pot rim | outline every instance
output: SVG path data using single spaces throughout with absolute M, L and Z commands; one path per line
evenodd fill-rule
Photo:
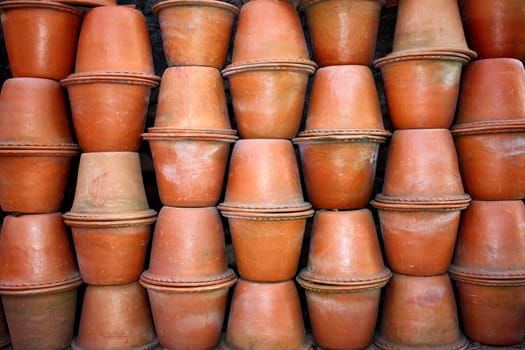
M 236 274 L 231 268 L 227 268 L 227 270 L 222 273 L 213 276 L 191 277 L 162 276 L 152 274 L 148 269 L 141 274 L 141 279 L 148 283 L 159 286 L 174 287 L 194 287 L 216 285 L 220 283 L 229 281 L 237 278 Z
M 476 282 L 500 285 L 513 285 L 517 283 L 519 285 L 525 285 L 525 270 L 505 271 L 489 271 L 477 269 L 471 269 L 452 264 L 449 267 L 449 273 L 452 279 L 474 283 Z
M 453 136 L 464 136 L 469 135 L 490 134 L 512 133 L 525 132 L 525 115 L 522 119 L 516 119 L 494 120 L 482 121 L 463 123 L 458 123 L 451 128 L 451 132 Z
M 62 217 L 70 222 L 74 222 L 78 226 L 82 226 L 82 222 L 85 222 L 90 225 L 103 226 L 110 226 L 113 224 L 124 222 L 129 222 L 129 220 L 146 219 L 155 219 L 157 212 L 152 209 L 146 209 L 148 210 L 136 211 L 121 212 L 103 213 L 105 214 L 94 212 L 74 212 L 70 211 L 63 214 Z
M 126 227 L 139 226 L 152 225 L 158 217 L 154 216 L 146 218 L 132 219 L 126 219 L 118 220 L 120 219 L 104 221 L 90 220 L 89 219 L 83 220 L 68 219 L 64 217 L 64 223 L 69 226 L 79 228 L 115 228 Z
M 433 60 L 454 61 L 459 62 L 463 65 L 467 64 L 471 59 L 476 57 L 478 55 L 473 51 L 467 49 L 464 53 L 456 51 L 450 51 L 450 49 L 443 48 L 443 49 L 424 50 L 418 49 L 394 52 L 384 57 L 374 60 L 373 63 L 374 67 L 379 68 L 384 65 L 401 61 L 420 60 Z
M 224 2 L 215 0 L 165 0 L 159 2 L 152 7 L 152 11 L 156 16 L 162 10 L 169 7 L 182 6 L 194 6 L 196 5 L 201 6 L 214 7 L 232 12 L 234 16 L 238 15 L 240 11 L 238 6 Z
M 302 346 L 298 348 L 292 350 L 314 350 L 314 343 L 311 336 L 307 334 L 305 337 L 305 342 Z M 219 344 L 218 345 L 217 350 L 244 350 L 242 349 L 234 348 L 227 344 L 226 341 L 225 336 L 223 336 Z
M 400 211 L 412 211 L 416 210 L 439 211 L 449 211 L 464 210 L 469 206 L 472 199 L 469 194 L 456 195 L 452 195 L 448 197 L 411 198 L 409 197 L 393 197 L 387 196 L 382 193 L 376 195 L 375 199 L 370 201 L 370 203 L 373 207 L 381 210 Z
M 0 12 L 5 12 L 6 10 L 20 8 L 39 8 L 48 9 L 66 12 L 79 16 L 83 16 L 86 11 L 76 7 L 57 2 L 46 1 L 30 0 L 8 0 L 0 2 Z
M 117 5 L 116 1 L 106 0 L 60 0 L 61 3 L 66 4 L 73 6 L 79 7 L 80 6 L 92 7 L 103 6 L 112 6 Z
M 310 75 L 314 73 L 318 65 L 312 60 L 301 58 L 274 58 L 272 59 L 264 59 L 244 61 L 233 63 L 229 65 L 221 71 L 223 77 L 227 78 L 235 74 L 246 72 L 263 70 L 264 71 L 281 70 L 296 71 Z
M 376 332 L 375 336 L 373 341 L 375 345 L 381 349 L 388 350 L 417 350 L 421 349 L 421 346 L 412 346 L 400 344 L 396 344 L 389 341 L 381 336 L 379 332 Z M 425 346 L 425 349 L 432 350 L 462 350 L 467 349 L 470 344 L 466 337 L 461 334 L 456 342 L 449 344 L 443 344 L 431 346 Z
M 160 80 L 159 76 L 138 72 L 116 71 L 86 71 L 88 72 L 73 73 L 64 79 L 60 80 L 60 85 L 63 87 L 67 87 L 72 85 L 104 83 L 107 84 L 120 84 L 135 85 L 151 87 L 155 87 L 159 85 Z
M 393 274 L 388 267 L 384 267 L 383 271 L 368 276 L 346 277 L 336 277 L 319 275 L 309 271 L 308 267 L 305 267 L 299 274 L 296 279 L 299 284 L 303 281 L 311 286 L 309 287 L 320 290 L 330 290 L 349 291 L 381 287 L 387 284 Z
M 376 143 L 380 144 L 386 142 L 387 137 L 375 136 L 376 135 L 356 134 L 351 135 L 337 134 L 335 135 L 331 134 L 325 134 L 327 135 L 304 136 L 300 136 L 291 140 L 295 144 L 314 143 L 312 144 L 329 143 Z
M 159 134 L 170 133 L 197 133 L 206 135 L 209 134 L 232 135 L 236 135 L 238 130 L 232 129 L 224 129 L 206 128 L 196 129 L 186 128 L 164 127 L 151 127 L 147 129 L 149 133 L 155 133 Z
M 72 143 L 70 144 L 48 144 L 50 145 L 42 144 L 15 144 L 11 143 L 9 144 L 0 144 L 0 156 L 41 156 L 70 157 L 78 155 L 80 152 L 80 147 L 77 145 Z
M 390 131 L 383 129 L 373 129 L 351 128 L 321 128 L 317 129 L 306 129 L 298 133 L 298 138 L 305 137 L 330 136 L 336 136 L 340 135 L 347 136 L 365 136 L 388 137 L 392 135 Z
M 257 221 L 280 221 L 303 220 L 309 218 L 313 216 L 315 212 L 313 209 L 310 209 L 298 212 L 272 212 L 240 211 L 228 210 L 219 208 L 221 215 L 227 218 L 231 219 L 235 219 Z
M 322 2 L 331 1 L 342 1 L 340 0 L 302 0 L 304 1 L 300 1 L 297 7 L 299 11 L 304 11 L 306 8 L 318 3 Z M 358 1 L 356 2 L 370 1 L 379 2 L 382 8 L 386 5 L 386 0 L 342 0 L 344 1 L 348 1 L 353 2 Z
M 83 284 L 83 280 L 81 278 L 79 274 L 77 278 L 66 284 L 53 285 L 45 286 L 40 288 L 36 288 L 14 289 L 0 289 L 0 295 L 15 296 L 24 296 L 41 295 L 62 292 L 68 291 L 76 288 Z
M 244 215 L 241 213 L 246 213 L 247 216 L 252 216 L 255 214 L 265 214 L 276 215 L 277 213 L 281 213 L 289 215 L 295 215 L 292 213 L 298 212 L 302 212 L 310 210 L 312 206 L 309 202 L 301 201 L 294 204 L 273 205 L 263 206 L 257 205 L 253 205 L 248 203 L 236 202 L 230 202 L 226 201 L 217 205 L 217 207 L 221 212 L 225 212 L 230 213 L 237 215 Z
M 69 276 L 56 280 L 42 282 L 38 282 L 6 281 L 4 280 L 0 281 L 0 294 L 7 291 L 22 291 L 27 290 L 46 289 L 55 287 L 59 287 L 71 284 L 81 280 L 81 274 L 76 270 L 70 273 Z
M 155 337 L 155 339 L 149 343 L 145 345 L 132 347 L 125 349 L 132 350 L 153 350 L 157 348 L 157 347 L 160 343 L 157 337 Z M 72 340 L 71 347 L 72 350 L 93 350 L 92 348 L 88 348 L 81 346 L 78 342 L 78 336 Z
M 190 285 L 184 286 L 168 286 L 160 284 L 153 283 L 149 280 L 145 280 L 141 275 L 138 282 L 143 287 L 149 290 L 152 290 L 169 294 L 192 293 L 201 293 L 212 292 L 223 289 L 228 289 L 236 283 L 238 279 L 236 276 L 232 279 L 219 282 L 215 284 L 200 286 L 194 286 Z
M 211 141 L 231 143 L 235 142 L 238 138 L 237 136 L 229 134 L 197 132 L 161 132 L 153 133 L 151 132 L 142 134 L 143 139 L 147 141 L 183 141 L 187 140 L 192 141 Z

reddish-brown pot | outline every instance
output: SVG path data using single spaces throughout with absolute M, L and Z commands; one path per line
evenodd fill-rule
M 124 73 L 98 72 L 94 74 L 88 72 L 74 74 L 61 81 L 62 86 L 67 87 L 71 108 L 74 127 L 80 146 L 84 152 L 119 151 L 136 151 L 140 148 L 141 134 L 144 130 L 151 88 L 158 85 L 158 76 Z
M 15 144 L 60 144 L 73 142 L 73 135 L 65 95 L 58 82 L 49 79 L 35 78 L 12 78 L 6 80 L 3 85 L 0 97 L 0 143 Z
M 375 339 L 375 344 L 382 349 L 405 348 L 419 348 L 459 350 L 467 348 L 468 342 L 460 332 L 455 301 L 451 283 L 447 274 L 430 277 L 417 277 L 395 274 L 387 287 L 379 330 Z
M 222 134 L 218 131 L 214 134 L 203 131 L 196 132 L 186 132 L 182 131 L 176 132 L 152 132 L 144 134 L 144 139 L 148 141 L 150 145 L 160 199 L 164 205 L 184 207 L 199 207 L 216 205 L 220 198 L 222 192 L 227 162 L 231 143 L 235 142 L 236 136 L 229 134 Z
M 223 350 L 243 350 L 286 349 L 303 350 L 310 349 L 312 345 L 310 340 L 306 337 L 298 294 L 293 281 L 286 281 L 278 283 L 259 283 L 239 280 L 234 290 L 227 328 L 226 335 L 219 348 Z
M 73 71 L 77 42 L 84 12 L 74 7 L 50 1 L 34 1 L 14 0 L 12 1 L 5 1 L 0 5 L 1 21 L 11 74 L 15 77 L 37 77 L 58 80 L 65 78 Z
M 457 104 L 462 66 L 469 62 L 469 56 L 449 51 L 415 51 L 410 53 L 395 53 L 374 61 L 374 65 L 381 69 L 389 114 L 395 129 L 428 128 L 449 128 L 453 120 Z M 420 1 L 424 4 L 429 1 Z M 441 0 L 434 3 L 442 3 Z
M 93 285 L 105 285 L 126 284 L 137 280 L 144 267 L 151 230 L 151 226 L 156 219 L 153 217 L 142 219 L 132 219 L 117 221 L 78 221 L 66 219 L 65 223 L 70 226 L 72 231 L 76 254 L 82 279 L 87 283 Z
M 139 281 L 147 289 L 156 330 L 161 344 L 164 348 L 173 349 L 193 349 L 214 350 L 219 342 L 223 326 L 229 288 L 236 282 L 236 278 L 220 282 L 214 285 L 193 287 L 173 287 L 151 284 L 143 279 Z
M 75 68 L 75 72 L 111 71 L 116 72 L 130 72 L 148 75 L 153 75 L 154 71 L 150 40 L 147 26 L 144 16 L 140 11 L 128 6 L 102 6 L 91 9 L 85 16 L 79 36 Z M 118 95 L 114 91 L 107 96 Z
M 516 58 L 523 61 L 525 57 L 525 4 L 519 0 L 460 0 L 459 3 L 460 8 L 467 41 L 470 47 L 477 52 L 480 58 L 488 58 L 501 57 Z
M 300 8 L 305 13 L 312 45 L 313 52 L 316 63 L 320 66 L 329 66 L 345 64 L 358 65 L 370 65 L 374 56 L 381 9 L 385 4 L 385 0 L 304 0 L 299 3 Z
M 158 344 L 153 325 L 151 313 L 146 291 L 136 282 L 130 284 L 110 286 L 88 286 L 85 292 L 80 320 L 78 335 L 72 345 L 72 350 L 103 349 L 114 349 L 147 350 L 154 349 Z
M 10 344 L 11 342 L 6 317 L 5 319 L 5 314 L 3 306 L 1 302 L 0 303 L 0 347 L 4 347 Z
M 315 62 L 307 61 L 299 63 L 290 63 L 285 61 L 275 63 L 257 62 L 227 66 L 222 72 L 224 77 L 228 78 L 234 114 L 240 135 L 244 138 L 273 138 L 290 139 L 296 135 L 300 125 L 307 86 L 308 78 L 315 70 Z M 271 1 L 277 3 L 287 3 L 287 0 Z M 247 4 L 257 3 L 265 0 L 257 0 Z
M 0 145 L 0 204 L 3 210 L 7 212 L 36 213 L 44 213 L 60 211 L 69 175 L 72 158 L 78 154 L 78 146 L 71 144 L 63 144 L 61 145 L 22 145 L 18 146 L 6 145 Z
M 221 1 L 209 0 L 168 0 L 160 2 L 153 7 L 153 12 L 158 15 L 165 57 L 169 66 L 179 65 L 186 66 L 211 66 L 219 69 L 224 66 L 230 42 L 234 20 L 239 11 L 238 7 Z

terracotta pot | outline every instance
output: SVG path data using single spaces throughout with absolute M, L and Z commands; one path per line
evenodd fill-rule
M 294 137 L 299 129 L 302 116 L 307 84 L 309 75 L 314 73 L 316 64 L 310 61 L 306 63 L 289 63 L 284 61 L 275 63 L 260 63 L 254 62 L 247 64 L 229 65 L 222 72 L 224 77 L 228 78 L 235 120 L 241 137 L 246 138 L 280 138 L 289 139 Z M 262 2 L 267 2 L 267 0 L 257 0 L 247 4 Z M 279 3 L 287 3 L 284 0 L 270 2 Z
M 74 74 L 61 81 L 62 86 L 67 87 L 72 113 L 73 123 L 80 146 L 84 152 L 121 151 L 136 151 L 140 148 L 141 134 L 144 129 L 151 88 L 158 85 L 158 76 L 145 76 L 138 74 L 130 74 L 103 72 L 93 74 L 89 73 Z
M 259 283 L 239 280 L 234 290 L 225 338 L 218 349 L 227 350 L 235 349 L 240 350 L 285 349 L 303 350 L 310 349 L 312 345 L 310 340 L 306 337 L 298 294 L 293 281 L 288 281 L 277 283 Z
M 72 157 L 78 155 L 78 146 L 72 144 L 52 145 L 22 145 L 14 146 L 5 144 L 0 146 L 0 204 L 3 210 L 7 212 L 34 213 L 43 213 L 60 211 L 69 175 Z
M 137 280 L 144 267 L 151 230 L 151 226 L 156 219 L 153 217 L 140 219 L 130 219 L 118 221 L 78 221 L 66 219 L 65 223 L 71 227 L 77 258 L 82 279 L 90 285 L 113 285 L 130 283 Z
M 39 214 L 15 216 L 11 215 L 5 216 L 0 237 L 0 290 L 20 290 L 58 286 L 80 280 L 80 276 L 77 269 L 72 246 L 60 213 Z
M 467 55 L 472 58 L 476 58 L 476 53 L 468 48 L 465 37 L 458 4 L 456 0 L 400 0 L 399 5 L 394 36 L 393 49 L 394 52 L 416 50 L 451 51 Z
M 154 75 L 153 61 L 147 25 L 143 13 L 133 8 L 125 6 L 103 6 L 91 9 L 85 16 L 79 36 L 75 68 L 75 72 L 111 71 L 116 72 L 130 72 L 149 75 Z M 121 28 L 126 28 L 125 32 Z
M 470 47 L 477 52 L 480 58 L 510 57 L 519 59 L 523 61 L 525 58 L 525 32 L 523 29 L 525 26 L 525 5 L 522 1 L 516 0 L 507 1 L 497 0 L 496 1 L 488 0 L 475 1 L 469 0 L 460 0 L 459 3 L 460 8 L 467 41 Z
M 155 284 L 190 286 L 215 284 L 229 276 L 234 277 L 233 271 L 228 269 L 225 248 L 224 232 L 220 216 L 215 207 L 193 208 L 178 208 L 165 206 L 160 211 L 154 233 L 149 269 L 142 274 L 142 279 L 147 282 Z
M 381 9 L 385 4 L 385 0 L 302 0 L 299 6 L 305 13 L 315 61 L 321 66 L 328 66 L 345 64 L 360 65 L 370 65 L 374 56 Z
M 211 66 L 219 69 L 224 66 L 231 38 L 234 19 L 239 12 L 239 7 L 221 1 L 209 0 L 167 0 L 156 4 L 152 11 L 158 15 L 165 57 L 169 66 L 177 65 L 196 66 Z
M 68 109 L 64 93 L 57 81 L 38 78 L 12 78 L 6 80 L 3 85 L 0 97 L 0 143 L 15 144 L 54 144 L 73 143 L 73 138 L 71 124 L 69 120 Z
M 257 60 L 273 61 L 283 59 L 289 62 L 309 61 L 309 55 L 299 15 L 292 3 L 285 0 L 274 1 L 270 0 L 259 0 L 246 3 L 241 9 L 233 44 L 232 63 L 236 63 Z
M 244 139 L 236 142 L 233 148 L 230 164 L 224 202 L 219 205 L 220 210 L 259 212 L 281 212 L 303 211 L 311 208 L 310 204 L 304 201 L 297 161 L 291 141 L 279 139 Z
M 214 285 L 194 287 L 170 287 L 151 284 L 141 279 L 140 283 L 147 289 L 156 330 L 161 344 L 164 348 L 173 349 L 193 349 L 214 350 L 219 342 L 223 325 L 229 289 L 236 281 L 236 279 L 220 282 Z
M 461 335 L 458 323 L 456 306 L 451 283 L 447 274 L 430 277 L 417 277 L 394 274 L 387 288 L 379 330 L 375 339 L 375 344 L 381 349 L 404 348 L 420 348 L 424 347 L 430 349 L 467 349 L 468 341 Z
M 4 309 L 2 304 L 0 301 L 0 347 L 4 347 L 10 344 L 11 342 L 6 318 L 5 317 Z
M 72 345 L 72 350 L 97 349 L 125 349 L 146 350 L 153 349 L 159 344 L 154 330 L 152 318 L 146 292 L 138 283 L 134 282 L 130 284 L 111 286 L 88 286 L 84 296 L 78 335 Z
M 54 349 L 63 349 L 69 346 L 73 337 L 77 300 L 77 290 L 82 281 L 77 281 L 62 286 L 40 289 L 32 289 L 16 291 L 0 291 L 11 338 L 13 348 L 22 350 L 29 349 L 39 350 Z
M 463 74 L 457 113 L 457 125 L 476 122 L 519 119 L 525 122 L 525 70 L 520 60 L 505 58 L 479 60 L 467 65 Z
M 300 212 L 284 213 L 258 213 L 226 211 L 222 210 L 222 215 L 228 218 L 229 227 L 238 271 L 243 279 L 260 282 L 277 282 L 292 279 L 297 272 L 307 218 L 312 216 L 315 211 L 309 210 Z
M 1 2 L 0 9 L 2 26 L 9 63 L 10 70 L 13 77 L 36 77 L 57 80 L 63 79 L 73 71 L 77 42 L 84 12 L 74 7 L 54 2 L 13 0 Z
M 395 53 L 374 61 L 374 65 L 380 68 L 383 79 L 389 115 L 395 129 L 426 128 L 449 128 L 453 120 L 457 104 L 462 66 L 469 61 L 469 56 L 448 51 L 416 51 L 409 53 Z M 442 3 L 444 1 L 436 1 L 432 4 Z M 420 1 L 424 3 L 429 1 Z
M 159 128 L 166 127 L 178 129 L 231 129 L 227 107 L 223 81 L 219 71 L 215 68 L 196 66 L 168 67 L 163 74 L 160 87 L 154 125 Z
M 89 220 L 118 220 L 144 218 L 148 218 L 155 215 L 155 211 L 149 209 L 143 183 L 139 154 L 131 152 L 95 152 L 93 153 L 83 153 L 80 158 L 78 174 L 73 204 L 71 210 L 64 215 L 65 219 L 82 221 Z
M 150 145 L 160 199 L 164 205 L 184 207 L 199 207 L 216 205 L 220 198 L 222 192 L 227 162 L 231 143 L 235 142 L 237 136 L 219 133 L 213 134 L 202 132 L 181 132 L 149 133 L 144 134 L 144 139 L 148 141 Z

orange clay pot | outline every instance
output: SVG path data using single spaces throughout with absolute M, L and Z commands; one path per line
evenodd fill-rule
M 346 64 L 357 65 L 370 65 L 374 56 L 381 9 L 385 4 L 385 0 L 304 0 L 299 3 L 300 8 L 305 13 L 312 45 L 313 52 L 316 63 L 320 66 L 329 66 Z
M 488 58 L 501 57 L 516 58 L 523 61 L 525 57 L 525 4 L 519 0 L 481 0 L 476 1 L 470 0 L 460 0 L 459 3 L 460 8 L 467 41 L 470 47 L 477 52 L 480 58 Z
M 152 318 L 146 292 L 138 283 L 134 282 L 130 284 L 111 286 L 88 286 L 84 296 L 78 335 L 72 345 L 72 350 L 102 349 L 113 349 L 148 350 L 153 349 L 159 344 L 154 330 Z
M 141 74 L 100 72 L 93 74 L 88 72 L 74 74 L 61 81 L 62 86 L 67 87 L 71 107 L 74 127 L 80 146 L 84 152 L 121 151 L 136 151 L 140 148 L 141 134 L 144 130 L 151 88 L 158 85 L 158 76 L 145 76 Z
M 298 294 L 293 281 L 288 281 L 277 283 L 259 283 L 239 280 L 234 290 L 226 334 L 218 349 L 225 350 L 244 350 L 285 349 L 304 350 L 311 349 L 311 341 L 306 337 Z
M 211 67 L 190 66 L 168 67 L 163 74 L 160 87 L 154 125 L 157 128 L 192 129 L 231 129 L 227 107 L 223 81 L 219 71 Z
M 13 0 L 14 1 L 5 1 L 0 5 L 1 21 L 11 74 L 15 77 L 36 77 L 57 80 L 63 79 L 73 71 L 77 42 L 84 12 L 74 7 L 54 2 Z
M 192 66 L 211 66 L 219 69 L 224 66 L 231 38 L 234 19 L 239 12 L 238 7 L 221 1 L 209 0 L 202 1 L 186 0 L 168 0 L 157 3 L 153 8 L 153 12 L 158 15 L 165 57 L 169 66 L 179 65 Z
M 152 132 L 144 134 L 144 139 L 149 142 L 153 159 L 159 194 L 161 201 L 164 205 L 184 207 L 199 207 L 216 205 L 221 196 L 228 157 L 231 143 L 235 142 L 237 137 L 231 134 L 222 134 L 218 129 L 216 133 L 206 133 L 206 131 L 188 131 L 181 130 L 174 132 Z
M 390 119 L 396 129 L 427 128 L 450 128 L 454 117 L 459 91 L 459 86 L 462 68 L 469 60 L 469 56 L 449 51 L 415 51 L 408 53 L 395 53 L 374 61 L 374 65 L 381 69 Z M 437 1 L 434 3 L 441 3 L 444 1 Z M 424 4 L 429 1 L 420 1 Z
M 451 283 L 447 274 L 430 277 L 417 277 L 394 274 L 387 288 L 379 330 L 375 339 L 375 345 L 381 349 L 414 349 L 423 347 L 427 349 L 467 349 L 468 342 L 460 332 L 455 301 Z

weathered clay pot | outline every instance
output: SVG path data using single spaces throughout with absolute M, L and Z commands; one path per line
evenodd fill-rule
M 130 284 L 110 286 L 88 286 L 84 296 L 78 335 L 72 345 L 72 350 L 103 349 L 115 349 L 146 350 L 153 349 L 159 344 L 155 333 L 150 309 L 146 292 L 138 283 L 134 282 Z
M 67 87 L 71 108 L 74 127 L 80 146 L 84 152 L 119 151 L 136 151 L 140 148 L 141 134 L 144 129 L 151 88 L 157 86 L 159 78 L 155 76 L 130 73 L 121 73 L 101 72 L 93 73 L 88 72 L 74 74 L 61 81 L 61 85 Z
M 209 66 L 220 69 L 224 66 L 230 42 L 234 20 L 239 11 L 238 7 L 221 1 L 209 0 L 168 0 L 157 3 L 153 8 L 153 12 L 158 14 L 164 52 L 168 65 Z
M 228 65 L 222 72 L 224 77 L 228 78 L 235 118 L 240 135 L 244 138 L 282 138 L 289 139 L 294 137 L 299 129 L 307 87 L 308 76 L 315 72 L 315 63 L 311 61 L 298 63 L 285 61 L 277 62 L 254 62 Z M 258 0 L 249 3 L 245 6 L 261 2 L 288 3 L 284 0 L 274 1 Z M 266 19 L 267 15 L 259 17 Z
M 181 130 L 177 132 L 152 132 L 144 134 L 144 139 L 149 142 L 153 159 L 159 194 L 161 201 L 164 205 L 184 207 L 199 207 L 216 205 L 220 198 L 222 191 L 231 142 L 232 144 L 238 138 L 234 135 L 228 134 L 222 134 L 218 131 L 214 134 L 203 131 L 185 131 Z
M 66 218 L 65 223 L 71 227 L 77 258 L 82 279 L 90 285 L 112 285 L 129 283 L 137 280 L 144 267 L 151 230 L 151 225 L 156 221 L 154 217 L 139 219 L 131 219 L 116 221 L 91 221 L 73 220 Z
M 387 288 L 379 330 L 374 340 L 376 345 L 381 349 L 405 348 L 410 349 L 422 348 L 429 349 L 467 349 L 468 341 L 461 335 L 458 322 L 456 306 L 451 283 L 447 274 L 430 277 L 417 277 L 394 274 Z
M 310 340 L 306 337 L 298 294 L 293 281 L 288 281 L 277 283 L 259 283 L 239 280 L 234 290 L 227 328 L 226 335 L 219 348 L 223 350 L 243 350 L 286 349 L 303 350 L 310 349 L 312 345 Z
M 220 216 L 215 207 L 192 208 L 180 208 L 164 206 L 160 211 L 154 233 L 150 260 L 149 269 L 142 274 L 142 279 L 147 282 L 157 284 L 188 286 L 206 285 L 215 284 L 219 281 L 235 274 L 227 265 L 225 247 L 224 232 Z
M 6 80 L 3 85 L 0 97 L 0 143 L 15 144 L 54 144 L 73 143 L 73 138 L 71 124 L 69 120 L 68 109 L 64 93 L 58 82 L 49 79 L 33 78 L 12 78 Z
M 469 61 L 469 56 L 449 51 L 415 51 L 408 53 L 395 53 L 374 61 L 374 65 L 380 68 L 383 79 L 389 115 L 396 129 L 423 128 L 449 128 L 452 123 L 457 104 L 462 66 Z M 435 1 L 436 4 L 444 1 Z M 422 4 L 429 1 L 421 1 Z
M 219 209 L 233 211 L 266 212 L 282 212 L 303 211 L 311 208 L 310 204 L 304 201 L 297 161 L 291 141 L 279 139 L 244 139 L 236 142 L 233 148 L 230 164 L 224 202 L 219 205 Z
M 56 212 L 60 210 L 68 179 L 72 158 L 79 153 L 78 146 L 73 144 L 47 145 L 10 145 L 2 144 L 0 148 L 0 205 L 5 212 L 38 213 Z
M 73 204 L 71 210 L 64 215 L 65 219 L 86 221 L 107 220 L 118 220 L 144 218 L 148 218 L 155 215 L 155 211 L 149 209 L 143 183 L 139 154 L 132 152 L 95 152 L 93 153 L 82 153 L 80 160 L 78 174 Z
M 403 0 L 399 2 L 394 38 L 393 47 L 393 52 L 404 51 L 421 50 L 444 51 L 451 51 L 467 55 L 472 58 L 476 58 L 476 53 L 468 48 L 465 37 L 458 4 L 456 0 Z
M 75 68 L 75 72 L 111 71 L 116 72 L 130 72 L 148 75 L 154 75 L 153 61 L 147 25 L 143 13 L 133 8 L 125 6 L 103 6 L 94 8 L 87 13 L 84 19 L 78 40 L 78 44 Z
M 3 306 L 1 302 L 0 303 L 0 347 L 4 347 L 10 344 L 11 342 L 6 317 L 5 319 L 5 314 Z
M 313 52 L 316 63 L 320 66 L 328 66 L 345 64 L 360 65 L 368 65 L 373 61 L 381 9 L 385 4 L 385 0 L 304 0 L 299 3 L 300 8 L 305 13 L 312 45 Z
M 231 129 L 231 125 L 229 120 L 223 81 L 219 71 L 215 68 L 196 66 L 168 67 L 163 74 L 160 87 L 154 125 L 159 128 L 165 127 L 179 129 Z
M 300 212 L 282 213 L 253 213 L 242 211 L 222 211 L 222 215 L 228 218 L 229 227 L 238 270 L 241 277 L 246 280 L 262 282 L 277 282 L 292 279 L 296 274 L 300 256 L 307 217 L 313 216 L 314 210 L 308 210 Z
M 476 1 L 472 0 L 460 0 L 459 4 L 466 36 L 469 46 L 478 53 L 480 58 L 488 58 L 501 57 L 516 58 L 523 61 L 525 57 L 525 4 L 519 0 L 480 0 Z
M 15 77 L 37 77 L 58 80 L 65 78 L 73 71 L 77 42 L 84 12 L 74 7 L 50 1 L 34 1 L 14 0 L 12 1 L 5 1 L 0 5 L 1 21 L 11 74 Z
M 229 288 L 236 282 L 236 278 L 220 282 L 214 285 L 193 287 L 173 287 L 156 285 L 141 279 L 139 283 L 147 289 L 156 330 L 161 344 L 164 348 L 173 349 L 196 349 L 211 350 L 215 349 L 220 339 L 225 314 Z

